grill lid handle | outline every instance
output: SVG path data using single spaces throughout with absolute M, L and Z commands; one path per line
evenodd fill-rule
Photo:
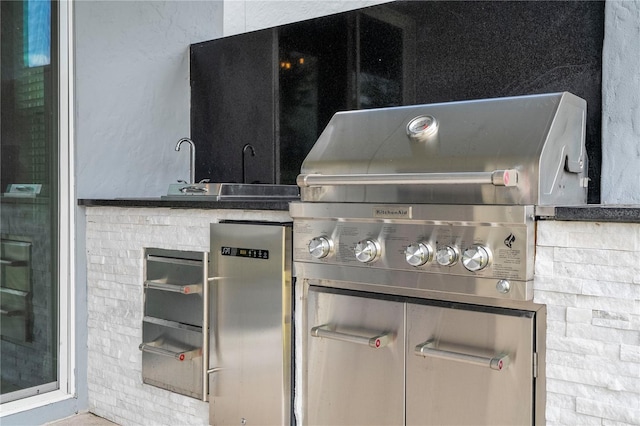
M 409 184 L 428 185 L 491 184 L 495 186 L 516 187 L 518 182 L 518 172 L 514 168 L 489 172 L 460 172 L 438 173 L 411 173 L 389 174 L 337 174 L 333 175 L 311 174 L 300 174 L 297 179 L 297 185 L 301 187 L 324 186 L 367 185 L 405 185 Z

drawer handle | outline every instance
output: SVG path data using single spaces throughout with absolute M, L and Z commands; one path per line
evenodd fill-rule
M 392 343 L 395 337 L 394 333 L 379 333 L 372 337 L 349 334 L 331 330 L 328 325 L 323 325 L 314 327 L 310 330 L 311 336 L 316 337 L 325 338 L 368 346 L 377 349 L 385 347 Z
M 197 294 L 202 293 L 202 284 L 196 284 L 180 285 L 170 284 L 157 281 L 149 280 L 144 283 L 146 288 L 158 290 L 162 291 L 175 292 L 187 295 L 188 294 Z
M 9 317 L 24 316 L 25 316 L 25 312 L 22 310 L 5 310 L 4 308 L 0 308 L 0 315 Z
M 0 287 L 0 294 L 4 293 L 22 298 L 26 298 L 29 294 L 29 293 L 24 291 L 6 287 Z
M 16 260 L 4 259 L 0 259 L 0 264 L 6 266 L 15 267 L 19 267 L 28 266 L 28 261 L 24 260 Z
M 174 351 L 157 346 L 162 342 L 160 341 L 155 341 L 148 343 L 142 343 L 139 345 L 139 349 L 144 352 L 151 353 L 157 355 L 169 357 L 174 358 L 179 361 L 191 360 L 191 359 L 199 357 L 202 355 L 202 348 L 197 348 L 192 350 L 178 351 Z
M 416 346 L 414 354 L 418 356 L 431 357 L 455 361 L 470 363 L 476 365 L 485 366 L 497 371 L 501 371 L 507 368 L 509 364 L 509 354 L 498 354 L 493 357 L 486 357 L 462 353 L 443 350 L 435 348 L 435 340 L 430 340 Z

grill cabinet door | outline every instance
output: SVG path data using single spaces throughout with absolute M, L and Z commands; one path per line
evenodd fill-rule
M 314 291 L 313 286 L 308 293 L 308 351 L 306 425 L 401 425 L 404 421 L 404 338 L 403 333 L 404 307 L 402 303 Z
M 534 312 L 501 309 L 467 310 L 454 306 L 445 308 L 441 307 L 407 304 L 407 425 L 530 425 L 533 421 L 533 407 L 534 389 L 533 366 Z M 493 368 L 489 365 L 493 359 Z

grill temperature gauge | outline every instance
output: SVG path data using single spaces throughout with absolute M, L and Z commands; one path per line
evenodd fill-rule
M 412 140 L 420 142 L 427 141 L 435 136 L 438 130 L 438 123 L 434 116 L 426 115 L 421 115 L 410 120 L 406 128 L 407 135 Z

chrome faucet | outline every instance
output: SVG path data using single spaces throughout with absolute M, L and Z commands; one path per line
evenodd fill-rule
M 195 144 L 191 139 L 184 137 L 179 140 L 176 145 L 175 151 L 180 151 L 181 144 L 185 142 L 189 143 L 190 163 L 190 184 L 195 184 Z
M 245 144 L 242 150 L 242 175 L 243 183 L 246 183 L 245 166 L 245 156 L 247 149 L 249 149 L 252 157 L 255 156 L 255 151 L 254 147 L 250 144 Z

